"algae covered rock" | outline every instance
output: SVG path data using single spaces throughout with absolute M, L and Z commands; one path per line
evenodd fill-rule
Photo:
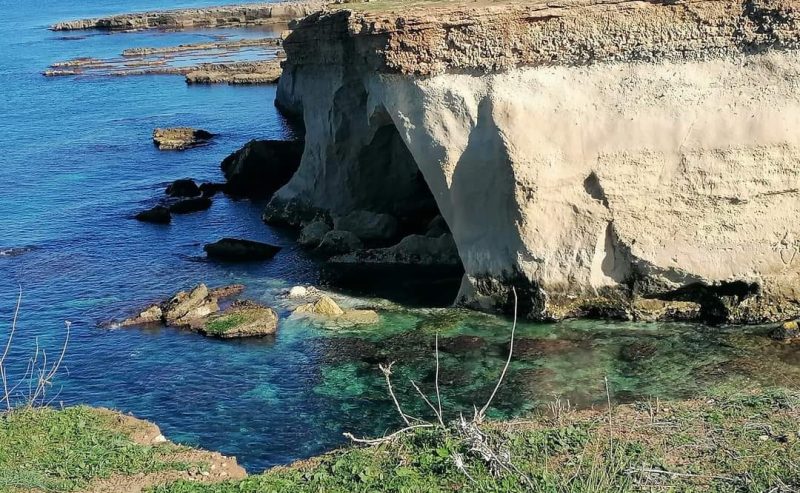
M 198 332 L 206 336 L 224 338 L 261 337 L 277 333 L 278 316 L 274 309 L 249 301 L 237 301 L 228 308 L 224 312 L 208 317 L 195 327 Z

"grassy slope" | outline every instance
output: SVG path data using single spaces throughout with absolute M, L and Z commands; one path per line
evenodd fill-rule
M 524 422 L 489 424 L 485 429 L 497 442 L 509 444 L 515 464 L 528 475 L 536 491 L 548 492 L 629 491 L 794 491 L 800 484 L 800 395 L 777 390 L 720 395 L 704 400 L 614 407 L 610 426 L 607 411 L 558 412 L 558 417 L 543 417 Z M 474 481 L 468 479 L 453 466 L 453 453 L 468 453 L 452 433 L 423 430 L 392 443 L 371 447 L 352 447 L 285 468 L 277 468 L 241 481 L 204 485 L 181 482 L 156 489 L 157 493 L 309 492 L 394 491 L 400 492 L 455 491 L 511 492 L 531 490 L 510 474 L 494 478 L 479 460 L 469 459 L 468 470 Z
M 49 408 L 35 409 L 22 408 L 0 416 L 0 491 L 9 492 L 30 490 L 59 491 L 72 491 L 85 486 L 93 479 L 109 477 L 113 474 L 133 475 L 142 472 L 150 472 L 166 470 L 186 470 L 189 465 L 169 461 L 168 456 L 182 448 L 167 444 L 156 447 L 137 444 L 116 425 L 113 413 L 103 412 L 80 406 L 57 411 Z
M 509 447 L 514 463 L 529 477 L 537 492 L 631 491 L 654 490 L 675 491 L 790 491 L 800 485 L 800 392 L 772 391 L 722 393 L 704 400 L 614 406 L 610 426 L 608 410 L 562 411 L 524 421 L 489 423 L 483 427 L 497 447 Z M 419 492 L 424 491 L 531 491 L 516 475 L 491 476 L 481 460 L 472 457 L 452 431 L 421 430 L 390 443 L 371 447 L 350 447 L 287 467 L 280 467 L 243 480 L 209 484 L 182 481 L 155 488 L 155 493 L 330 492 L 373 491 Z M 22 410 L 0 417 L 0 491 L 72 491 L 86 486 L 92 479 L 117 474 L 130 475 L 167 469 L 184 470 L 188 465 L 168 461 L 180 447 L 167 444 L 156 447 L 139 445 L 113 422 L 113 415 L 81 406 L 60 411 L 48 409 Z M 468 455 L 467 468 L 472 481 L 454 467 L 453 457 L 458 453 Z

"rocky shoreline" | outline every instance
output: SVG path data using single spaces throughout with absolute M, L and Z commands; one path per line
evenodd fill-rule
M 111 16 L 59 22 L 49 28 L 54 31 L 64 31 L 94 29 L 117 31 L 126 31 L 146 29 L 175 29 L 205 27 L 244 27 L 286 22 L 303 17 L 321 9 L 324 4 L 320 2 L 309 1 L 307 2 L 294 2 L 232 5 L 215 7 L 166 10 L 123 14 Z

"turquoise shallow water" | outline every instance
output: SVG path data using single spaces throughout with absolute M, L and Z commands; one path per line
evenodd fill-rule
M 434 333 L 443 337 L 442 376 L 445 406 L 451 416 L 486 399 L 503 364 L 510 327 L 509 320 L 455 310 L 413 310 L 396 307 L 382 311 L 380 326 L 332 333 L 295 320 L 284 321 L 275 340 L 217 341 L 170 329 L 110 330 L 99 328 L 102 321 L 127 315 L 130 310 L 202 281 L 212 285 L 245 282 L 246 296 L 272 304 L 277 290 L 298 283 L 318 283 L 319 267 L 294 246 L 291 234 L 266 227 L 259 218 L 262 205 L 218 197 L 209 211 L 177 218 L 169 228 L 130 221 L 130 214 L 152 203 L 168 181 L 183 177 L 220 181 L 219 160 L 251 138 L 292 138 L 292 132 L 273 107 L 274 87 L 187 87 L 179 76 L 44 79 L 39 73 L 53 62 L 79 56 L 111 57 L 132 46 L 163 46 L 208 40 L 212 35 L 258 36 L 264 31 L 203 30 L 174 33 L 151 32 L 131 34 L 50 33 L 45 26 L 57 20 L 116 12 L 213 3 L 205 1 L 166 4 L 161 0 L 64 2 L 58 1 L 0 2 L 0 136 L 0 251 L 30 246 L 23 255 L 0 255 L 0 340 L 6 335 L 19 287 L 24 294 L 12 366 L 17 372 L 24 366 L 36 340 L 54 352 L 64 335 L 63 320 L 73 321 L 73 334 L 63 369 L 52 393 L 56 404 L 86 403 L 117 408 L 157 422 L 170 439 L 233 454 L 252 471 L 319 453 L 342 443 L 344 430 L 372 436 L 398 426 L 376 364 L 395 360 L 397 392 L 415 414 L 425 411 L 407 381 L 412 378 L 429 390 L 432 385 Z M 721 329 L 679 324 L 629 324 L 577 321 L 554 325 L 521 324 L 519 350 L 492 414 L 498 417 L 517 415 L 547 403 L 557 394 L 583 406 L 605 402 L 604 378 L 608 375 L 614 399 L 688 396 L 726 379 L 788 384 L 799 381 L 800 363 L 796 351 L 763 338 L 761 329 Z M 240 236 L 280 244 L 286 248 L 270 263 L 239 266 L 203 262 L 202 245 L 223 236 Z M 183 125 L 202 127 L 220 135 L 211 146 L 180 153 L 159 153 L 149 139 L 154 126 Z M 458 336 L 478 336 L 482 339 L 450 339 Z

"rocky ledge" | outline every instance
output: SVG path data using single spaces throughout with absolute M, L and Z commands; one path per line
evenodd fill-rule
M 305 16 L 320 9 L 323 2 L 310 1 L 306 2 L 293 2 L 232 5 L 215 7 L 182 9 L 130 13 L 110 16 L 61 22 L 51 25 L 51 30 L 58 31 L 91 29 L 112 30 L 170 29 L 200 27 L 235 27 L 260 25 L 278 22 L 285 22 Z
M 207 144 L 214 135 L 208 131 L 186 127 L 175 127 L 173 128 L 156 128 L 153 132 L 153 140 L 155 145 L 161 150 L 182 150 Z
M 458 302 L 478 309 L 511 311 L 515 289 L 522 317 L 549 320 L 580 316 L 657 319 L 685 318 L 734 323 L 783 320 L 800 316 L 800 135 L 800 100 L 794 82 L 800 74 L 798 0 L 608 2 L 573 0 L 557 3 L 433 3 L 412 11 L 393 3 L 357 5 L 357 9 L 314 14 L 301 21 L 283 43 L 287 56 L 276 102 L 285 113 L 305 120 L 305 150 L 297 174 L 273 196 L 264 217 L 270 221 L 297 224 L 363 210 L 412 218 L 420 197 L 431 196 L 450 230 L 465 270 Z

